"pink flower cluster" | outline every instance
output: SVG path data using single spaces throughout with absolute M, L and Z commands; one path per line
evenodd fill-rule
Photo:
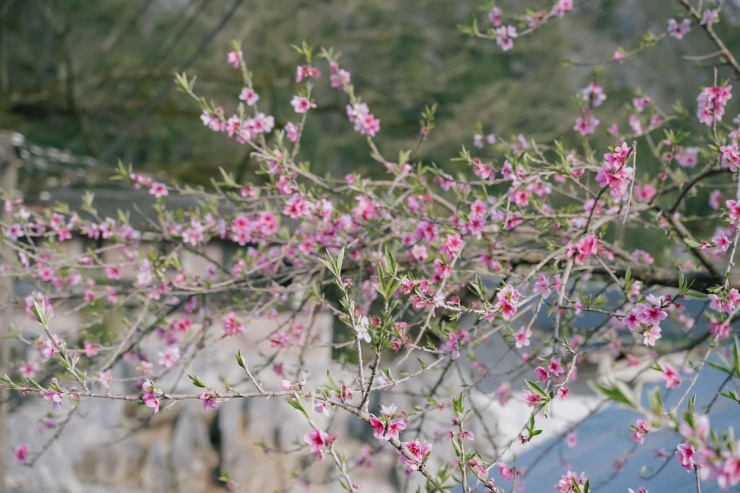
M 242 323 L 236 319 L 236 315 L 234 311 L 230 311 L 223 319 L 224 330 L 226 335 L 238 335 L 243 333 L 244 327 Z
M 642 328 L 643 343 L 647 346 L 654 346 L 656 341 L 661 338 L 661 329 L 659 323 L 667 317 L 667 313 L 663 309 L 671 302 L 666 298 L 653 296 L 648 294 L 646 303 L 638 303 L 635 307 L 624 320 L 630 331 L 634 333 L 638 328 Z
M 382 442 L 394 439 L 399 439 L 400 434 L 407 426 L 406 420 L 402 417 L 396 417 L 397 406 L 394 403 L 389 406 L 381 406 L 381 417 L 379 418 L 371 414 L 369 421 L 373 429 L 374 437 Z
M 732 97 L 731 92 L 732 86 L 728 85 L 723 87 L 719 86 L 705 87 L 697 98 L 697 116 L 700 121 L 706 125 L 711 127 L 716 122 L 720 121 L 725 111 L 725 107 L 729 99 Z
M 569 470 L 566 474 L 562 475 L 560 480 L 553 488 L 559 493 L 574 493 L 576 490 L 574 486 L 574 483 L 579 486 L 580 491 L 584 491 L 584 487 L 588 479 L 583 472 L 579 475 Z
M 595 118 L 589 108 L 583 108 L 581 117 L 577 118 L 573 129 L 577 132 L 584 136 L 586 136 L 594 133 L 596 128 L 600 122 L 597 118 Z
M 496 296 L 497 302 L 493 307 L 493 311 L 500 313 L 504 320 L 510 320 L 517 312 L 520 295 L 519 291 L 507 283 L 502 289 L 500 289 Z
M 366 135 L 373 138 L 380 129 L 380 120 L 371 113 L 366 103 L 356 103 L 352 105 L 347 105 L 347 115 L 351 123 L 354 123 L 354 130 L 362 135 Z
M 338 64 L 333 61 L 330 64 L 330 79 L 331 87 L 339 89 L 343 89 L 351 83 L 351 75 L 348 71 L 339 68 Z
M 589 234 L 578 241 L 568 245 L 568 256 L 574 256 L 576 265 L 582 265 L 587 258 L 597 255 L 602 249 L 602 242 L 596 238 L 595 234 Z
M 253 215 L 238 214 L 231 222 L 230 227 L 230 236 L 232 240 L 242 246 L 248 243 L 259 243 L 278 232 L 280 227 L 278 222 L 274 214 L 268 211 L 264 211 Z
M 585 88 L 580 91 L 580 96 L 584 103 L 589 106 L 596 107 L 600 106 L 606 100 L 606 96 L 601 86 L 598 83 L 595 82 L 588 84 Z
M 601 168 L 596 175 L 596 179 L 601 187 L 608 187 L 612 196 L 616 198 L 622 198 L 627 194 L 630 184 L 633 178 L 633 169 L 626 164 L 632 152 L 631 148 L 624 142 L 619 147 L 615 148 L 613 152 L 604 154 L 604 161 Z
M 260 112 L 256 113 L 255 117 L 242 119 L 237 115 L 232 115 L 230 118 L 226 119 L 222 108 L 219 107 L 214 110 L 203 110 L 201 117 L 203 124 L 215 132 L 226 132 L 230 137 L 234 136 L 236 141 L 242 144 L 252 140 L 260 135 L 270 133 L 274 127 L 274 117 Z
M 737 289 L 733 288 L 721 294 L 712 293 L 708 295 L 710 300 L 710 308 L 718 312 L 730 314 L 734 312 L 740 302 L 740 293 Z
M 412 442 L 403 442 L 401 447 L 413 457 L 413 459 L 402 455 L 402 460 L 408 473 L 416 471 L 425 463 L 428 458 L 432 448 L 432 445 L 426 442 L 422 444 L 417 439 Z

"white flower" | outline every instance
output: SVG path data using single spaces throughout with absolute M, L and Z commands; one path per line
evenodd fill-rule
M 367 343 L 371 343 L 371 337 L 369 333 L 369 321 L 367 316 L 362 316 L 355 325 L 354 329 L 359 339 L 364 339 Z

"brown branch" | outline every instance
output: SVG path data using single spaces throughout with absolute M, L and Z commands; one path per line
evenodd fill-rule
M 727 59 L 727 64 L 732 67 L 736 74 L 740 77 L 740 65 L 721 39 L 716 33 L 710 24 L 701 25 L 711 40 L 716 46 L 723 57 Z M 690 4 L 688 0 L 679 0 L 679 3 L 687 10 L 697 23 L 700 23 L 702 19 L 702 13 L 698 11 Z

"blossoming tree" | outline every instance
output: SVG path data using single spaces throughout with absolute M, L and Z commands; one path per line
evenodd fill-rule
M 95 205 L 106 198 L 87 195 L 82 208 L 31 209 L 13 190 L 4 190 L 2 275 L 11 284 L 5 308 L 22 304 L 37 323 L 36 335 L 10 330 L 20 343 L 35 348 L 36 357 L 20 357 L 1 379 L 0 386 L 16 397 L 45 399 L 58 416 L 88 399 L 116 399 L 139 405 L 139 417 L 168 412 L 177 401 L 199 400 L 206 412 L 234 399 L 279 399 L 305 422 L 305 435 L 295 453 L 334 463 L 337 484 L 349 491 L 363 490 L 352 473 L 370 462 L 345 455 L 342 435 L 324 417 L 345 413 L 368 428 L 375 440 L 368 455 L 394 455 L 400 468 L 431 492 L 459 488 L 490 492 L 517 490 L 529 473 L 515 464 L 512 452 L 534 448 L 549 438 L 542 426 L 569 398 L 585 356 L 602 351 L 626 360 L 637 374 L 659 374 L 661 383 L 644 399 L 636 379 L 607 375 L 592 387 L 601 398 L 632 410 L 633 419 L 621 425 L 638 446 L 659 428 L 673 432 L 675 448 L 665 458 L 667 467 L 694 473 L 697 492 L 704 481 L 726 489 L 740 483 L 740 445 L 730 429 L 712 427 L 712 413 L 718 402 L 739 401 L 740 353 L 733 325 L 740 307 L 740 283 L 732 270 L 740 234 L 740 127 L 725 114 L 733 89 L 724 79 L 740 77 L 740 66 L 713 28 L 721 9 L 680 0 L 684 17 L 666 20 L 666 30 L 633 49 L 617 49 L 606 63 L 621 64 L 672 39 L 680 40 L 692 29 L 702 30 L 718 50 L 704 59 L 716 67 L 703 88 L 697 88 L 696 112 L 667 112 L 644 94 L 636 94 L 625 122 L 601 123 L 598 110 L 608 96 L 596 79 L 577 93 L 572 134 L 551 142 L 536 142 L 521 136 L 510 141 L 480 130 L 449 165 L 422 161 L 420 150 L 434 135 L 436 106 L 428 107 L 421 117 L 417 148 L 389 151 L 382 146 L 383 128 L 335 52 L 300 46 L 290 121 L 279 122 L 265 111 L 238 41 L 225 58 L 244 85 L 232 102 L 209 102 L 199 95 L 194 76 L 177 74 L 178 87 L 201 107 L 203 125 L 249 148 L 263 179 L 254 183 L 237 182 L 227 169 L 206 189 L 156 181 L 121 163 L 117 179 L 156 197 L 156 217 L 143 227 L 132 224 L 125 210 L 116 217 L 101 217 Z M 314 110 L 322 106 L 316 87 L 331 88 L 345 98 L 348 129 L 366 138 L 370 158 L 388 174 L 382 180 L 359 175 L 319 176 L 301 158 L 301 138 Z M 321 340 L 299 323 L 270 333 L 270 354 L 232 356 L 245 377 L 240 381 L 211 381 L 189 370 L 189 362 L 208 345 L 245 334 L 256 317 L 271 316 L 279 309 L 296 315 L 330 312 L 337 321 L 334 340 Z M 548 9 L 520 14 L 495 7 L 462 31 L 496 42 L 503 51 L 574 9 L 573 0 L 559 0 Z M 87 328 L 63 338 L 55 324 L 59 314 L 99 306 L 132 308 L 136 316 L 101 334 Z M 501 407 L 519 401 L 529 408 L 516 429 L 493 431 L 487 422 L 497 418 L 478 408 L 472 396 L 493 383 Z M 324 376 L 306 372 L 304 357 L 276 363 L 288 348 L 302 349 L 329 344 L 344 360 L 342 373 Z M 660 262 L 643 250 L 626 250 L 622 237 L 645 229 L 661 230 L 677 254 Z M 518 357 L 516 372 L 502 372 L 495 361 L 477 359 L 478 350 L 496 342 Z M 727 376 L 708 402 L 696 402 L 692 393 L 699 375 L 711 368 Z M 566 471 L 553 487 L 561 493 L 592 491 L 588 471 Z M 215 239 L 239 247 L 227 262 L 213 261 L 203 247 Z M 166 390 L 157 381 L 177 372 L 189 375 L 192 391 Z M 17 461 L 26 462 L 45 451 L 44 445 L 13 444 Z M 63 248 L 76 235 L 97 241 L 96 245 L 73 257 Z M 706 215 L 686 205 L 698 190 L 710 192 Z M 208 265 L 196 274 L 182 268 L 184 254 L 199 255 Z M 176 194 L 191 199 L 188 210 L 172 210 L 167 199 Z M 30 282 L 35 292 L 26 298 L 14 296 L 13 283 Z M 135 367 L 136 379 L 115 381 L 115 367 Z M 705 300 L 700 315 L 686 313 L 690 298 Z M 168 244 L 168 251 L 140 250 L 141 242 Z M 663 399 L 675 387 L 682 396 L 670 409 Z M 610 148 L 594 148 L 594 136 L 609 135 Z M 282 383 L 274 389 L 263 384 L 267 374 L 277 375 Z M 457 372 L 461 385 L 452 392 L 443 384 Z M 682 329 L 668 337 L 664 331 L 670 319 Z M 225 470 L 221 478 L 230 487 L 239 489 Z M 581 325 L 594 313 L 604 322 Z M 671 357 L 686 354 L 682 366 Z M 141 350 L 156 347 L 156 358 Z M 121 273 L 135 271 L 131 283 Z M 419 392 L 418 381 L 432 381 Z M 692 130 L 679 132 L 677 121 Z M 112 392 L 116 382 L 127 391 Z

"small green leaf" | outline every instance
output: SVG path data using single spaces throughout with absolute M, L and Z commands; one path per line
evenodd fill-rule
M 246 370 L 246 364 L 244 359 L 240 351 L 241 350 L 239 350 L 236 355 L 236 360 L 238 364 L 241 368 Z
M 189 374 L 188 376 L 193 384 L 197 387 L 202 388 L 206 388 L 205 384 L 199 377 L 195 375 Z
M 548 398 L 548 396 L 546 392 L 537 384 L 531 381 L 527 380 L 524 381 L 531 390 L 539 395 L 544 398 Z

